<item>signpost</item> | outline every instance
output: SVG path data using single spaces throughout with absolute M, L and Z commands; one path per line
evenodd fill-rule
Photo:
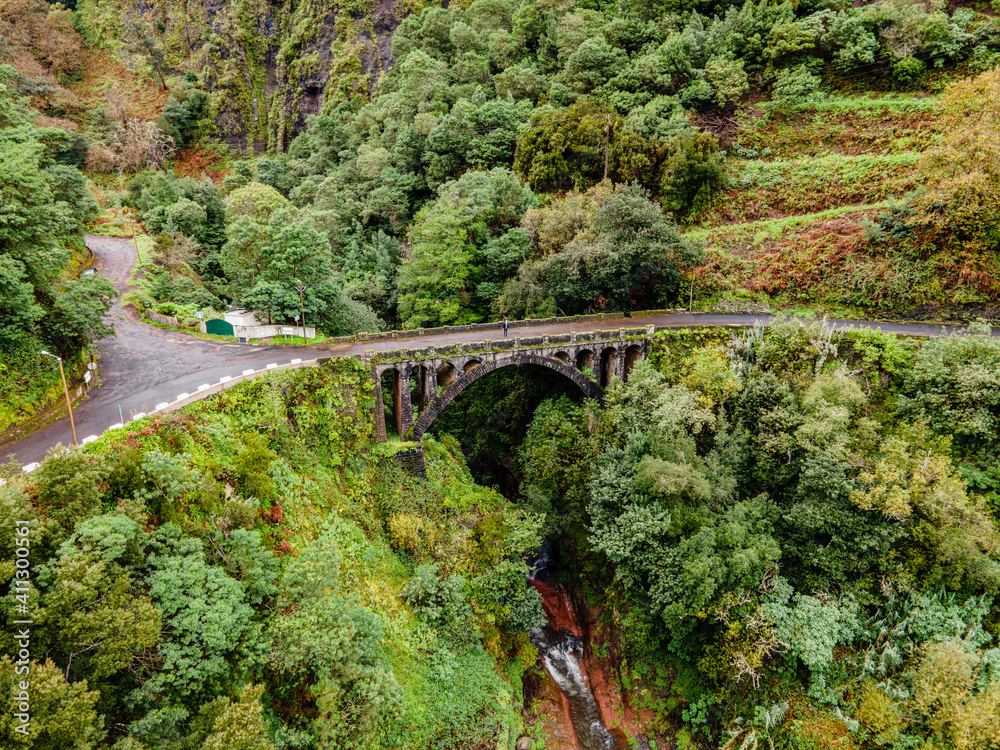
M 57 360 L 59 366 L 69 418 L 73 443 L 74 445 L 78 445 L 75 429 L 75 425 L 73 417 L 71 401 L 69 394 L 61 357 L 52 354 L 42 349 L 41 355 L 52 358 Z
M 297 285 L 295 288 L 299 291 L 300 297 L 300 307 L 302 323 L 302 332 L 303 342 L 304 344 L 306 339 L 304 313 L 304 300 L 303 293 L 306 286 L 300 279 L 296 279 Z M 296 321 L 297 323 L 300 317 L 296 316 Z

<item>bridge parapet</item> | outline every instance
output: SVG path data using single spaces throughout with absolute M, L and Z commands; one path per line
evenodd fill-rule
M 575 382 L 588 397 L 603 400 L 603 390 L 613 378 L 626 379 L 633 366 L 647 356 L 655 326 L 548 335 L 527 336 L 387 351 L 366 351 L 362 359 L 370 365 L 376 388 L 376 438 L 387 441 L 387 428 L 383 390 L 383 377 L 391 377 L 392 410 L 398 435 L 403 439 L 419 441 L 432 422 L 455 397 L 476 380 L 501 367 L 528 364 L 546 367 L 559 372 Z
M 513 337 L 473 342 L 465 342 L 443 346 L 432 346 L 391 350 L 366 350 L 362 356 L 363 361 L 376 365 L 421 362 L 428 359 L 444 359 L 467 354 L 484 354 L 509 352 L 515 350 L 535 350 L 568 344 L 644 341 L 651 339 L 655 331 L 655 326 L 616 329 L 605 331 L 590 331 L 559 334 Z

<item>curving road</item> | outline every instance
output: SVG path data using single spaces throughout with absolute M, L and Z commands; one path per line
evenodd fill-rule
M 87 236 L 87 244 L 94 252 L 94 268 L 112 281 L 119 294 L 119 301 L 107 313 L 117 332 L 100 342 L 99 385 L 73 409 L 78 439 L 101 433 L 119 421 L 119 403 L 126 422 L 136 413 L 152 411 L 158 403 L 174 401 L 182 392 L 196 392 L 199 385 L 215 383 L 224 375 L 237 376 L 247 369 L 261 369 L 270 363 L 284 363 L 309 351 L 314 358 L 318 347 L 256 346 L 208 341 L 141 323 L 134 312 L 120 307 L 120 295 L 128 290 L 127 280 L 136 261 L 136 249 L 130 240 Z M 15 442 L 0 449 L 0 461 L 15 459 L 22 465 L 41 460 L 58 442 L 68 446 L 72 441 L 68 418 L 63 412 L 57 420 Z
M 127 422 L 133 414 L 152 411 L 158 403 L 174 401 L 181 393 L 195 393 L 200 385 L 217 383 L 222 376 L 236 377 L 248 369 L 261 370 L 269 363 L 284 364 L 295 358 L 310 359 L 320 356 L 356 356 L 368 351 L 421 347 L 502 339 L 502 331 L 460 332 L 368 342 L 303 347 L 250 345 L 207 341 L 144 324 L 118 303 L 108 312 L 117 334 L 100 342 L 100 385 L 73 410 L 78 438 L 100 434 L 119 421 L 118 404 Z M 654 325 L 658 328 L 698 326 L 748 327 L 760 320 L 770 324 L 784 316 L 701 313 L 675 313 L 583 322 L 573 321 L 512 329 L 511 336 L 558 334 Z M 131 240 L 87 236 L 87 243 L 95 255 L 94 267 L 111 280 L 121 295 L 127 290 L 127 279 L 137 259 Z M 26 464 L 42 460 L 52 446 L 72 443 L 68 419 L 64 416 L 0 450 L 0 460 Z M 831 320 L 836 329 L 879 328 L 884 332 L 912 336 L 937 336 L 963 329 L 926 324 L 888 323 L 858 320 Z M 1000 335 L 1000 329 L 993 329 L 993 336 Z

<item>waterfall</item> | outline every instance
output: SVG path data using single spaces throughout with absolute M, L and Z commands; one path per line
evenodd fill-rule
M 542 628 L 534 630 L 529 634 L 548 672 L 566 698 L 569 716 L 580 750 L 615 750 L 619 745 L 603 723 L 590 684 L 584 659 L 584 639 L 568 592 L 559 584 L 545 579 L 552 564 L 550 551 L 547 544 L 540 552 L 529 581 L 541 594 L 548 623 Z

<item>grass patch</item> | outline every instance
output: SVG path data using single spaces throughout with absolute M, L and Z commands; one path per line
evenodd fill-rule
M 717 227 L 701 227 L 690 229 L 684 233 L 688 238 L 704 240 L 707 248 L 718 247 L 726 247 L 730 248 L 748 243 L 756 247 L 769 240 L 777 240 L 787 233 L 818 222 L 857 212 L 868 212 L 888 206 L 888 200 L 868 205 L 847 205 L 807 214 L 760 220 Z
M 891 95 L 882 94 L 874 97 L 862 96 L 832 96 L 795 107 L 796 111 L 827 112 L 834 112 L 869 113 L 886 111 L 897 112 L 925 112 L 934 111 L 938 102 L 938 97 L 934 96 L 916 97 L 907 94 Z
M 810 105 L 754 118 L 752 113 L 746 113 L 740 118 L 744 125 L 736 137 L 732 156 L 796 158 L 834 153 L 853 155 L 889 154 L 904 151 L 921 152 L 938 141 L 942 130 L 936 107 L 937 98 L 868 99 L 861 97 L 839 97 Z
M 736 187 L 723 195 L 702 217 L 702 223 L 729 223 L 761 219 L 778 215 L 807 214 L 845 206 L 870 205 L 891 197 L 897 197 L 918 187 L 917 164 L 921 154 L 907 151 L 896 153 L 855 156 L 836 154 L 787 160 L 736 162 L 732 168 Z

